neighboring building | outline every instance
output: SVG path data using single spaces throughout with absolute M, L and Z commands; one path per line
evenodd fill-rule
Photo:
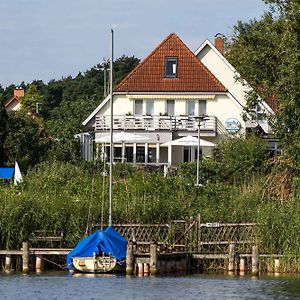
M 114 106 L 113 127 L 115 131 L 127 131 L 148 139 L 144 141 L 123 141 L 115 144 L 115 156 L 125 158 L 127 162 L 153 164 L 166 164 L 173 165 L 183 162 L 194 161 L 197 156 L 197 147 L 186 144 L 171 146 L 167 143 L 188 135 L 197 137 L 200 123 L 200 134 L 203 144 L 207 141 L 217 143 L 231 135 L 245 134 L 247 127 L 260 126 L 266 133 L 270 132 L 267 122 L 258 118 L 256 122 L 245 122 L 242 117 L 243 109 L 246 103 L 245 94 L 247 90 L 244 85 L 236 81 L 237 73 L 216 47 L 207 40 L 193 53 L 181 40 L 176 34 L 171 34 L 158 45 L 156 49 L 137 66 L 114 90 Z M 110 124 L 110 97 L 108 95 L 83 123 L 87 130 L 95 132 L 95 142 L 109 134 Z M 273 113 L 271 108 L 267 104 L 263 103 L 258 110 L 268 114 Z M 211 148 L 201 146 L 203 155 L 210 155 Z M 223 41 L 218 36 L 216 40 L 218 48 L 222 51 Z M 109 152 L 102 144 L 102 149 L 105 153 Z
M 21 98 L 24 97 L 24 89 L 20 88 L 16 88 L 14 91 L 14 94 L 12 98 L 6 102 L 5 107 L 8 113 L 10 111 L 15 111 L 19 110 L 21 106 L 20 101 Z

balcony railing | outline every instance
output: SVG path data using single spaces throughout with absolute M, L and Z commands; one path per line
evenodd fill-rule
M 139 130 L 152 131 L 156 130 L 185 131 L 197 131 L 198 129 L 199 119 L 195 116 L 153 116 L 115 115 L 113 118 L 113 128 L 116 130 Z M 214 116 L 207 116 L 204 121 L 201 121 L 201 131 L 207 131 L 216 132 L 217 122 L 217 118 Z M 111 126 L 111 120 L 110 116 L 96 116 L 96 125 L 95 127 L 96 131 L 109 130 Z

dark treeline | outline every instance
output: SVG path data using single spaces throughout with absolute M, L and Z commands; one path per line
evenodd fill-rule
M 0 113 L 0 165 L 7 164 L 12 164 L 17 160 L 20 164 L 23 170 L 33 166 L 39 162 L 53 158 L 68 161 L 72 161 L 78 158 L 79 147 L 73 137 L 77 133 L 83 132 L 82 122 L 101 102 L 104 98 L 104 93 L 105 89 L 104 84 L 104 73 L 108 68 L 108 63 L 104 62 L 83 73 L 79 73 L 75 78 L 69 77 L 63 78 L 59 80 L 52 80 L 47 84 L 40 80 L 36 80 L 29 84 L 22 83 L 18 86 L 25 90 L 25 95 L 22 99 L 22 109 L 16 113 L 11 113 L 7 115 L 4 109 L 4 105 L 13 95 L 16 85 L 11 85 L 4 89 L 0 86 L 0 98 L 1 102 Z M 123 55 L 114 62 L 114 86 L 135 67 L 139 63 L 139 59 Z

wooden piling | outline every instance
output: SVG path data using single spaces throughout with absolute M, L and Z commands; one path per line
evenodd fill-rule
M 144 263 L 144 275 L 149 275 L 150 271 L 149 264 L 148 263 Z
M 240 264 L 239 269 L 241 275 L 242 273 L 242 276 L 245 272 L 245 259 L 243 258 L 240 259 Z
M 28 273 L 29 271 L 29 246 L 28 242 L 23 242 L 22 245 L 22 252 L 23 250 L 22 257 L 22 272 L 24 273 Z
M 280 272 L 280 262 L 279 258 L 276 258 L 274 264 L 274 270 L 275 274 L 279 274 Z
M 6 272 L 11 271 L 11 265 L 12 259 L 11 255 L 6 255 L 5 258 L 5 270 Z
M 144 264 L 142 263 L 138 263 L 138 276 L 143 276 L 144 274 Z
M 230 245 L 229 243 L 229 249 L 228 266 L 228 271 L 230 272 L 234 272 L 235 268 L 235 244 L 231 243 Z
M 43 264 L 42 257 L 40 256 L 36 256 L 36 272 L 38 273 L 42 271 Z
M 133 241 L 129 241 L 127 247 L 126 264 L 126 274 L 129 275 L 133 275 L 134 273 L 134 245 Z
M 150 245 L 150 274 L 152 275 L 156 275 L 157 273 L 157 243 L 154 241 L 152 241 Z
M 252 262 L 252 275 L 258 275 L 259 269 L 259 259 L 258 246 L 253 246 L 252 249 L 252 258 L 251 256 Z

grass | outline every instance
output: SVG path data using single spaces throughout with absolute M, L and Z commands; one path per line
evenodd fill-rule
M 113 223 L 165 223 L 173 219 L 178 219 L 201 214 L 201 222 L 256 222 L 260 224 L 257 237 L 261 252 L 283 254 L 287 257 L 293 255 L 300 255 L 300 238 L 299 234 L 300 222 L 300 202 L 296 192 L 283 203 L 277 199 L 270 197 L 266 183 L 266 176 L 259 173 L 243 182 L 224 182 L 217 180 L 209 182 L 203 187 L 195 187 L 193 183 L 193 173 L 186 177 L 181 174 L 174 177 L 164 177 L 156 172 L 151 173 L 124 165 L 116 165 L 115 170 L 114 182 Z M 0 187 L 0 241 L 2 249 L 18 249 L 23 241 L 28 239 L 35 230 L 44 230 L 49 231 L 64 230 L 64 247 L 73 247 L 83 235 L 88 225 L 100 223 L 101 215 L 102 197 L 104 201 L 104 223 L 108 222 L 108 177 L 104 177 L 105 185 L 102 191 L 103 181 L 101 165 L 73 165 L 66 163 L 55 162 L 51 164 L 44 163 L 28 173 L 23 183 L 18 186 L 3 183 Z

